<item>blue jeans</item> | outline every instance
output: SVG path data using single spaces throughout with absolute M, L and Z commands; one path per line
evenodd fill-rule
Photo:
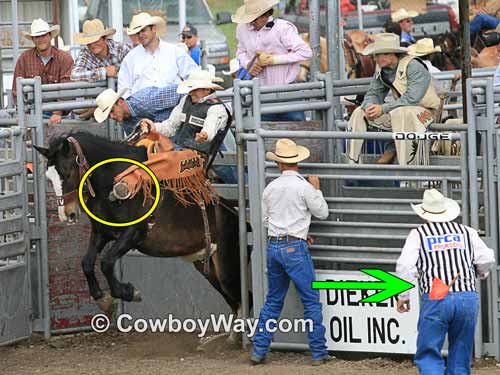
M 470 23 L 470 34 L 476 34 L 482 31 L 494 29 L 497 27 L 500 22 L 496 17 L 486 14 L 479 14 L 473 18 L 473 19 Z
M 276 114 L 272 114 L 262 115 L 261 117 L 261 121 L 279 122 L 298 122 L 305 121 L 305 116 L 304 112 L 292 112 Z
M 477 292 L 450 292 L 443 300 L 430 300 L 428 294 L 424 294 L 420 314 L 418 325 L 417 351 L 414 361 L 422 375 L 471 375 L 471 362 L 475 328 L 477 320 L 479 304 L 479 297 Z M 441 355 L 441 350 L 447 333 L 449 346 L 447 365 L 445 370 L 444 361 Z
M 262 358 L 267 354 L 274 333 L 266 329 L 265 322 L 270 319 L 278 320 L 281 312 L 291 279 L 293 281 L 304 307 L 304 318 L 313 320 L 313 332 L 308 332 L 309 346 L 314 360 L 323 358 L 328 355 L 325 336 L 325 328 L 322 322 L 322 306 L 319 300 L 319 291 L 311 288 L 311 284 L 315 279 L 315 274 L 313 264 L 306 241 L 300 240 L 290 241 L 268 242 L 267 253 L 268 290 L 265 304 L 260 313 L 257 331 L 253 339 L 253 355 Z

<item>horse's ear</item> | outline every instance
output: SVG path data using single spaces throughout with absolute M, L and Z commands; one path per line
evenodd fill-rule
M 59 149 L 62 153 L 64 155 L 68 154 L 70 151 L 70 144 L 68 140 L 66 139 L 64 139 L 61 143 L 59 147 Z
M 49 149 L 47 148 L 42 147 L 34 145 L 33 144 L 33 148 L 36 150 L 46 158 L 48 158 L 49 153 Z

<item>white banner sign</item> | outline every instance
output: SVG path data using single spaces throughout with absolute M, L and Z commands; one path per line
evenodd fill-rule
M 410 302 L 411 311 L 407 313 L 397 313 L 396 308 L 396 297 L 379 303 L 361 303 L 360 300 L 374 293 L 374 291 L 346 290 L 320 290 L 320 296 L 323 307 L 323 321 L 326 328 L 326 335 L 328 350 L 337 351 L 370 352 L 383 352 L 412 354 L 416 353 L 417 326 L 419 311 L 419 302 L 418 287 L 411 289 Z M 317 281 L 377 281 L 359 271 L 321 271 L 317 270 Z

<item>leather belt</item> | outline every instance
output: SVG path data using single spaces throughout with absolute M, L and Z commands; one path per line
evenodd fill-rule
M 304 239 L 289 235 L 285 235 L 283 236 L 278 236 L 280 237 L 272 236 L 268 236 L 268 240 L 271 241 L 275 242 L 282 241 L 287 241 L 287 242 L 300 240 L 304 241 Z

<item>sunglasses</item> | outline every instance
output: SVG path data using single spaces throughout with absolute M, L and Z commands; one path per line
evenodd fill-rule
M 190 39 L 194 36 L 190 35 L 190 36 L 182 35 L 182 40 L 189 39 Z

